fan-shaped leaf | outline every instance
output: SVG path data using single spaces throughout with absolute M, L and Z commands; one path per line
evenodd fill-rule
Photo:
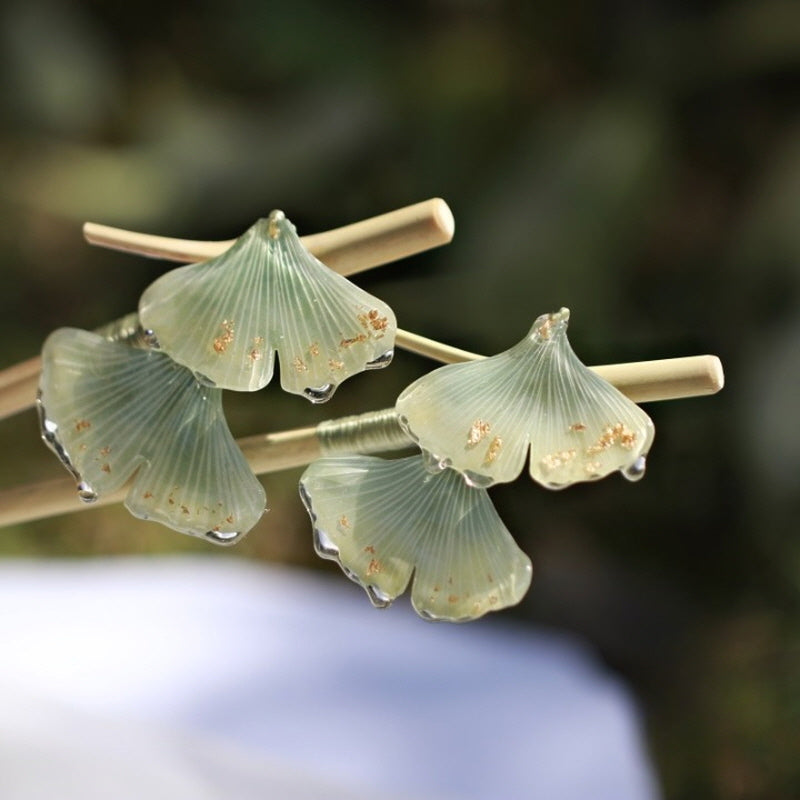
M 386 366 L 392 358 L 396 321 L 392 309 L 325 266 L 304 248 L 293 226 L 280 211 L 273 211 L 269 218 L 260 220 L 218 258 L 172 270 L 155 281 L 144 293 L 138 306 L 143 326 L 153 332 L 160 347 L 174 359 L 194 371 L 203 379 L 221 388 L 250 391 L 260 389 L 272 379 L 275 350 L 281 360 L 281 385 L 286 391 L 304 395 L 314 403 L 328 400 L 339 383 L 362 370 Z
M 43 437 L 79 481 L 79 493 L 86 501 L 120 488 L 136 473 L 125 503 L 134 516 L 157 521 L 177 530 L 224 544 L 236 541 L 257 522 L 265 508 L 265 494 L 231 435 L 224 418 L 220 390 L 199 384 L 190 371 L 176 364 L 164 354 L 108 340 L 96 334 L 74 329 L 59 329 L 48 338 L 44 346 L 39 406 Z
M 632 481 L 644 475 L 645 459 L 655 433 L 650 417 L 615 388 L 581 363 L 572 350 L 566 335 L 569 311 L 564 310 L 540 316 L 525 339 L 507 351 L 484 360 L 445 366 L 420 378 L 400 394 L 396 406 L 401 423 L 422 448 L 431 468 L 453 467 L 477 487 L 514 480 L 521 472 L 530 449 L 530 473 L 533 479 L 549 488 L 561 488 L 576 482 L 598 479 L 619 470 Z
M 405 590 L 413 575 L 412 604 L 419 614 L 431 620 L 466 621 L 519 602 L 527 590 L 531 579 L 531 561 L 515 544 L 484 490 L 471 488 L 455 473 L 449 470 L 434 474 L 427 472 L 419 456 L 387 461 L 369 455 L 320 459 L 309 466 L 301 479 L 300 490 L 314 526 L 316 551 L 323 557 L 337 560 L 346 574 L 365 589 L 376 606 L 387 606 Z

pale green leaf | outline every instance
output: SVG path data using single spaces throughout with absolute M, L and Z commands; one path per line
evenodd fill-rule
M 221 543 L 235 542 L 258 521 L 265 508 L 265 495 L 227 427 L 221 403 L 221 391 L 199 384 L 192 373 L 161 353 L 107 340 L 100 335 L 75 329 L 61 329 L 50 335 L 44 346 L 39 405 L 43 436 L 78 480 L 81 497 L 87 500 L 117 490 L 134 476 L 125 504 L 136 517 L 155 520 L 179 531 Z
M 301 479 L 300 491 L 313 521 L 316 551 L 323 557 L 336 560 L 349 577 L 364 587 L 375 605 L 387 606 L 413 581 L 411 600 L 418 614 L 432 620 L 463 621 L 518 603 L 528 589 L 531 578 L 531 561 L 516 545 L 493 506 L 485 490 L 472 488 L 450 469 L 433 475 L 426 470 L 419 455 L 391 461 L 365 455 L 320 459 L 309 466 Z
M 442 367 L 420 378 L 400 394 L 396 406 L 401 423 L 422 448 L 431 468 L 453 467 L 478 487 L 514 480 L 521 473 L 530 452 L 530 477 L 548 488 L 561 488 L 577 482 L 598 479 L 618 470 L 633 481 L 644 474 L 645 458 L 655 434 L 650 417 L 618 390 L 580 362 L 572 350 L 567 337 L 568 309 L 540 316 L 526 338 L 507 351 L 487 359 Z
M 170 356 L 219 388 L 253 391 L 264 387 L 272 378 L 276 350 L 281 362 L 281 386 L 288 392 L 304 395 L 313 402 L 325 402 L 343 380 L 363 370 L 387 366 L 392 356 L 397 323 L 390 307 L 326 267 L 304 248 L 292 224 L 277 210 L 267 219 L 259 220 L 227 251 L 214 259 L 172 270 L 152 283 L 141 297 L 139 311 L 143 326 L 153 332 L 161 348 Z

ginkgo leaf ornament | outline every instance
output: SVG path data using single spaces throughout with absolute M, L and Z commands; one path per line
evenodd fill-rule
M 316 551 L 322 557 L 338 561 L 344 572 L 366 590 L 374 606 L 387 607 L 413 581 L 411 601 L 418 614 L 430 620 L 465 621 L 519 602 L 529 587 L 532 572 L 530 560 L 518 547 L 497 514 L 486 491 L 469 487 L 458 474 L 450 470 L 434 474 L 427 471 L 419 455 L 391 461 L 369 456 L 328 457 L 310 464 L 300 481 L 300 493 L 312 519 Z
M 293 226 L 280 211 L 274 211 L 243 234 L 231 248 L 216 258 L 171 270 L 146 288 L 138 308 L 143 326 L 152 332 L 160 348 L 211 384 L 222 388 L 251 391 L 264 387 L 272 378 L 276 350 L 281 363 L 281 385 L 286 391 L 303 395 L 313 402 L 325 402 L 343 380 L 364 370 L 386 366 L 392 359 L 396 326 L 395 316 L 388 306 L 327 267 L 304 248 Z
M 521 472 L 530 451 L 530 477 L 548 488 L 562 488 L 576 482 L 596 480 L 618 470 L 631 481 L 643 477 L 646 456 L 655 434 L 650 417 L 612 385 L 581 363 L 567 340 L 568 309 L 540 316 L 525 339 L 501 354 L 478 361 L 444 366 L 418 379 L 402 392 L 395 405 L 401 424 L 424 451 L 430 469 L 450 467 L 462 473 L 473 486 L 485 486 L 514 480 Z
M 179 531 L 225 545 L 235 542 L 257 522 L 266 507 L 265 494 L 228 429 L 221 403 L 222 391 L 198 383 L 194 375 L 162 353 L 111 340 L 87 331 L 65 328 L 52 333 L 44 344 L 38 405 L 43 438 L 77 479 L 80 497 L 88 502 L 119 489 L 134 476 L 124 504 L 134 516 L 154 520 Z

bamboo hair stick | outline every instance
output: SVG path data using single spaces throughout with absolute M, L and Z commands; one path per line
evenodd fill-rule
M 406 257 L 450 242 L 454 234 L 454 218 L 446 202 L 438 197 L 326 232 L 301 237 L 304 246 L 331 269 L 343 275 L 350 275 Z M 218 256 L 227 250 L 236 240 L 216 241 L 184 240 L 127 231 L 87 221 L 83 229 L 85 239 L 91 244 L 150 257 L 186 263 L 203 261 Z
M 724 373 L 720 358 L 712 355 L 702 355 L 657 360 L 595 366 L 590 368 L 615 386 L 636 403 L 660 400 L 678 399 L 717 393 L 724 385 Z M 485 358 L 481 355 L 450 346 L 410 332 L 397 329 L 396 344 L 404 349 L 446 364 L 477 360 Z
M 0 491 L 0 527 L 6 526 L 107 505 L 122 501 L 127 493 L 127 485 L 115 492 L 103 495 L 89 505 L 79 499 L 74 479 L 69 476 Z M 324 447 L 318 430 L 327 423 L 323 424 L 270 434 L 248 437 L 237 441 L 255 473 L 264 474 L 305 465 L 324 455 Z M 379 424 L 384 425 L 384 413 L 368 412 L 374 417 L 378 416 Z M 404 447 L 412 443 L 409 438 L 405 438 Z M 328 448 L 327 453 L 335 452 L 335 448 Z
M 412 440 L 400 429 L 394 409 L 386 409 L 291 430 L 242 438 L 238 443 L 255 474 L 263 474 L 303 466 L 322 456 L 351 452 L 368 453 L 394 451 L 413 445 Z M 725 382 L 721 365 L 716 356 L 697 356 L 656 361 L 608 365 L 592 368 L 635 401 L 671 399 L 710 394 L 720 390 Z M 126 488 L 100 498 L 89 506 L 79 500 L 73 478 L 65 478 L 0 491 L 0 527 L 119 502 L 126 494 Z
M 444 200 L 435 198 L 329 231 L 302 237 L 305 246 L 331 268 L 343 275 L 352 275 L 448 243 L 454 235 L 454 221 L 452 213 Z M 219 255 L 232 245 L 234 240 L 217 242 L 183 240 L 132 232 L 88 222 L 84 226 L 84 235 L 88 242 L 113 249 L 151 257 L 184 262 L 196 262 Z M 33 406 L 37 392 L 41 360 L 37 357 L 0 371 L 0 420 Z
M 34 403 L 41 369 L 41 358 L 37 356 L 0 371 L 0 419 L 26 409 Z
M 636 403 L 687 398 L 714 394 L 724 387 L 724 372 L 719 358 L 711 354 L 590 367 Z M 34 405 L 39 380 L 40 358 L 34 358 L 0 373 L 0 420 Z M 455 363 L 481 359 L 486 357 L 443 344 L 409 332 L 398 330 L 396 343 L 408 350 L 444 363 Z M 17 380 L 3 380 L 13 370 L 20 376 Z

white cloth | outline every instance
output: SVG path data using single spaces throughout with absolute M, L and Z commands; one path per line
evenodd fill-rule
M 500 797 L 557 800 L 651 800 L 659 796 L 644 749 L 637 711 L 626 689 L 571 638 L 511 625 L 498 617 L 460 626 L 425 623 L 400 602 L 385 612 L 372 609 L 362 591 L 342 578 L 258 565 L 215 553 L 209 557 L 137 558 L 47 562 L 7 561 L 0 563 L 0 796 L 5 800 L 154 800 L 358 798 L 469 800 Z

